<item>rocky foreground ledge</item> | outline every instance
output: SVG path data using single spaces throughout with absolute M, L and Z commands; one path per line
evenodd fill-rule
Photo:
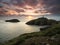
M 17 19 L 12 19 L 10 20 L 5 20 L 5 22 L 12 22 L 14 23 L 21 22 Z
M 10 40 L 6 43 L 3 45 L 60 45 L 60 23 L 58 24 L 56 24 L 47 29 L 43 31 L 30 33 L 24 34 L 17 37 L 11 40 Z

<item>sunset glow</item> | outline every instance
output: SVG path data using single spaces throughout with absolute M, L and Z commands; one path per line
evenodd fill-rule
M 18 15 L 43 15 L 48 13 L 46 13 L 47 11 L 46 10 L 39 8 L 34 8 L 31 6 L 25 5 L 27 6 L 22 7 L 24 8 L 14 6 L 16 7 L 13 8 L 17 8 L 20 12 L 15 11 L 17 10 L 10 10 L 6 13 L 8 14 L 15 15 L 13 14 Z M 39 10 L 41 11 L 38 11 Z M 50 14 L 50 13 L 49 12 L 49 14 Z
M 30 6 L 26 6 L 22 8 L 16 7 L 15 8 L 19 9 L 17 10 L 10 10 L 10 8 L 8 12 L 5 13 L 8 15 L 40 15 L 51 14 L 49 13 L 45 13 L 48 11 L 41 9 L 40 8 L 40 12 L 39 10 L 38 12 L 39 8 L 34 8 L 34 9 Z M 18 13 L 18 11 L 19 11 L 19 12 Z
M 25 10 L 25 12 L 21 12 L 19 13 L 13 10 L 9 10 L 6 14 L 11 15 L 15 15 L 13 14 L 18 15 L 39 15 L 50 14 L 50 13 L 41 12 L 35 13 L 34 11 L 36 10 Z
M 20 14 L 15 11 L 11 10 L 10 10 L 5 14 L 11 15 L 15 15 L 13 14 L 17 15 Z
M 52 0 L 54 1 L 47 0 L 49 1 L 39 0 L 1 0 L 0 3 L 0 14 L 6 15 L 4 14 L 9 15 L 40 15 L 51 14 L 60 13 L 60 9 L 59 11 L 60 7 L 58 4 L 60 3 L 60 2 L 56 0 L 57 1 Z M 55 2 L 55 3 L 54 4 L 54 2 Z M 56 3 L 57 2 L 59 3 Z
M 60 45 L 60 0 L 0 0 L 0 45 Z
M 29 19 L 33 19 L 33 17 L 32 16 L 28 16 L 25 18 Z

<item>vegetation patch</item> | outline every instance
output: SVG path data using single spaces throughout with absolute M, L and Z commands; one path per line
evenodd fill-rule
M 49 45 L 47 44 L 52 45 L 60 45 L 60 23 L 58 24 L 52 25 L 52 26 L 44 31 L 38 32 L 29 33 L 23 34 L 18 37 L 16 37 L 16 38 L 11 40 L 4 44 L 5 45 L 25 45 L 23 44 L 27 45 Z M 30 44 L 28 44 L 28 43 L 29 43 Z

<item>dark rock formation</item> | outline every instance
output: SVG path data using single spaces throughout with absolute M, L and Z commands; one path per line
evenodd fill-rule
M 12 23 L 21 22 L 17 19 L 12 19 L 10 20 L 5 20 L 5 22 L 14 22 Z
M 38 25 L 42 26 L 46 25 L 50 25 L 58 23 L 58 21 L 52 19 L 48 19 L 44 17 L 40 17 L 42 18 L 35 19 L 28 22 L 25 24 L 32 25 Z

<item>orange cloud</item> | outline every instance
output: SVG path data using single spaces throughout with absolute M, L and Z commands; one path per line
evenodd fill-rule
M 9 11 L 5 13 L 8 15 L 14 15 L 14 14 L 18 15 L 18 13 L 17 12 L 13 10 L 9 10 Z

